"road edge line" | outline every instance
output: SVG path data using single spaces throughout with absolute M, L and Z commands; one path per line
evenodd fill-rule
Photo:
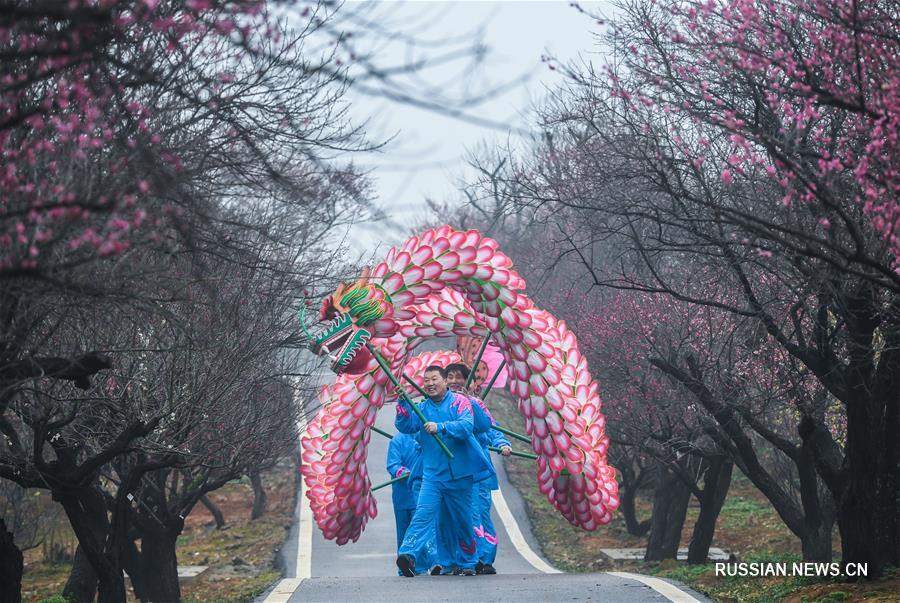
M 644 584 L 674 603 L 701 603 L 698 599 L 683 591 L 673 584 L 662 579 L 651 576 L 626 572 L 606 572 L 607 574 L 618 577 L 634 580 Z
M 313 522 L 312 513 L 308 498 L 305 495 L 306 486 L 301 478 L 299 520 L 297 558 L 295 573 L 295 579 L 301 581 L 311 577 Z
M 312 535 L 312 526 L 313 520 L 311 508 L 308 499 L 305 495 L 306 486 L 301 475 L 297 504 L 298 527 L 297 532 L 297 554 L 294 577 L 280 579 L 261 603 L 286 603 L 299 587 L 302 581 L 311 577 Z M 306 423 L 299 424 L 300 440 L 306 433 Z
M 534 552 L 525 539 L 500 489 L 491 491 L 493 504 L 513 545 L 522 557 L 533 567 L 541 573 L 550 574 L 557 574 L 564 573 L 550 565 Z
M 262 603 L 287 603 L 298 587 L 301 581 L 294 578 L 285 578 L 276 583 L 274 587 L 269 593 Z

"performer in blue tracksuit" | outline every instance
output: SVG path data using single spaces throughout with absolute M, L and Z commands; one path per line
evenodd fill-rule
M 424 372 L 424 389 L 428 396 L 418 407 L 427 420 L 423 423 L 414 413 L 405 399 L 397 402 L 396 428 L 403 433 L 415 434 L 422 449 L 423 479 L 415 512 L 400 547 L 397 564 L 404 576 L 414 577 L 418 559 L 427 554 L 428 543 L 437 527 L 438 541 L 452 547 L 452 551 L 439 556 L 446 564 L 451 562 L 446 558 L 452 555 L 452 565 L 463 575 L 475 575 L 476 557 L 476 544 L 471 515 L 473 485 L 492 476 L 493 470 L 481 447 L 472 435 L 473 421 L 469 398 L 451 392 L 448 388 L 444 368 L 430 365 Z M 453 454 L 453 460 L 445 454 L 432 434 L 438 434 Z M 446 514 L 435 526 L 436 520 L 443 504 Z
M 392 500 L 395 518 L 398 552 L 415 510 L 422 481 L 422 455 L 421 446 L 412 435 L 401 433 L 394 435 L 389 445 L 386 464 L 387 471 L 393 479 L 406 473 L 410 474 L 408 478 L 392 484 Z M 423 573 L 428 570 L 432 555 L 422 555 L 416 569 L 417 573 Z
M 497 552 L 497 541 L 496 532 L 491 515 L 491 491 L 500 488 L 495 473 L 492 478 L 476 484 L 473 493 L 473 520 L 476 536 L 478 562 L 476 566 L 476 574 L 497 574 L 494 565 Z M 496 423 L 483 401 L 475 397 L 470 396 L 473 410 L 476 438 L 490 460 L 489 446 L 500 448 L 502 456 L 509 457 L 512 449 L 509 441 L 502 433 L 492 428 Z M 454 363 L 446 367 L 448 385 L 452 391 L 463 392 L 470 370 L 465 364 Z

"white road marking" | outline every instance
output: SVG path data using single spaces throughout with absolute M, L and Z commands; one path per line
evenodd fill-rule
M 533 551 L 525 539 L 519 527 L 500 490 L 491 491 L 493 504 L 500 518 L 513 545 L 524 559 L 533 567 L 540 572 L 550 574 L 558 574 L 563 572 L 551 566 Z
M 558 574 L 563 572 L 551 566 L 533 551 L 525 539 L 500 490 L 496 490 L 491 493 L 494 506 L 509 536 L 512 543 L 523 558 L 538 571 L 549 574 Z M 610 575 L 641 582 L 674 603 L 701 603 L 697 599 L 668 582 L 655 577 L 625 572 L 606 572 Z
M 312 538 L 312 529 L 313 519 L 309 501 L 305 495 L 306 486 L 301 477 L 298 495 L 298 519 L 297 556 L 295 570 L 295 577 L 282 579 L 278 583 L 263 601 L 263 603 L 286 603 L 304 580 L 311 577 Z M 307 422 L 302 422 L 297 425 L 301 440 L 306 433 Z
M 290 598 L 299 586 L 300 580 L 290 578 L 292 579 L 282 579 L 269 594 L 263 602 L 264 603 L 284 603 L 288 602 Z
M 674 585 L 658 578 L 650 576 L 625 572 L 606 572 L 610 575 L 622 578 L 631 579 L 642 583 L 651 588 L 674 603 L 700 603 L 698 599 L 681 590 Z
M 300 508 L 299 513 L 299 523 L 297 549 L 297 562 L 295 572 L 295 579 L 301 581 L 311 576 L 312 545 L 313 527 L 313 518 L 309 501 L 305 495 L 306 486 L 301 480 L 300 497 L 298 504 Z

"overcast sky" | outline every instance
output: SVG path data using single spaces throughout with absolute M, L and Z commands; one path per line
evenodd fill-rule
M 600 30 L 592 20 L 565 1 L 415 2 L 379 2 L 371 14 L 386 28 L 425 42 L 414 48 L 401 41 L 380 44 L 376 57 L 378 65 L 396 65 L 461 45 L 427 46 L 432 41 L 462 37 L 480 30 L 487 53 L 478 70 L 459 60 L 420 73 L 423 85 L 436 87 L 458 96 L 463 88 L 470 94 L 479 94 L 506 82 L 514 82 L 521 76 L 528 76 L 526 81 L 515 84 L 468 111 L 479 118 L 520 129 L 528 128 L 527 110 L 543 96 L 545 87 L 561 82 L 561 76 L 540 60 L 544 54 L 566 61 L 594 52 L 594 35 Z M 503 141 L 518 134 L 508 132 L 506 127 L 492 127 L 356 92 L 351 92 L 352 111 L 356 120 L 368 120 L 368 130 L 373 140 L 393 139 L 377 153 L 366 153 L 355 158 L 359 165 L 371 171 L 378 203 L 389 215 L 390 221 L 357 225 L 349 235 L 355 252 L 380 254 L 407 234 L 410 225 L 426 216 L 425 199 L 458 200 L 457 183 L 464 174 L 464 155 L 486 140 Z M 610 12 L 608 2 L 581 2 L 582 6 L 594 12 Z M 372 3 L 347 2 L 342 10 L 366 9 L 373 10 Z

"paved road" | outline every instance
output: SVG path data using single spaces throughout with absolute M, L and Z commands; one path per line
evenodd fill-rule
M 295 525 L 282 552 L 285 564 L 285 579 L 261 599 L 267 603 L 335 602 L 498 601 L 524 602 L 571 601 L 653 602 L 677 601 L 681 603 L 705 602 L 710 600 L 682 586 L 650 577 L 609 573 L 563 574 L 545 562 L 529 529 L 521 498 L 508 482 L 499 457 L 495 457 L 503 496 L 495 497 L 494 522 L 498 530 L 499 552 L 496 564 L 499 574 L 495 576 L 403 578 L 396 576 L 396 544 L 390 488 L 377 491 L 378 516 L 369 522 L 358 542 L 340 547 L 325 539 L 314 525 L 304 497 L 300 498 Z M 373 433 L 369 451 L 369 471 L 376 483 L 388 478 L 384 465 L 388 440 Z M 394 407 L 385 407 L 375 423 L 381 428 L 393 433 Z M 527 462 L 519 458 L 508 462 Z

